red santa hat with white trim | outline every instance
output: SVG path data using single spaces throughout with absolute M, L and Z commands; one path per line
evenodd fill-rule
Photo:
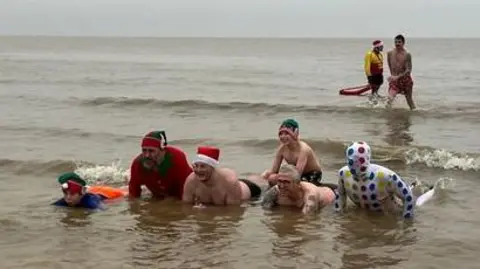
M 379 40 L 376 40 L 372 42 L 373 47 L 376 48 L 380 47 L 384 45 L 383 41 Z
M 193 162 L 193 164 L 200 163 L 202 163 L 215 167 L 219 165 L 219 158 L 220 152 L 219 148 L 211 146 L 199 146 L 197 149 L 197 155 Z

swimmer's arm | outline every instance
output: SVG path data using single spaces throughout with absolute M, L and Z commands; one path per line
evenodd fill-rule
M 283 160 L 283 147 L 281 146 L 277 149 L 275 158 L 272 166 L 271 173 L 278 173 L 279 170 L 282 162 Z
M 274 174 L 277 174 L 280 168 L 281 164 L 283 160 L 283 147 L 281 146 L 277 149 L 275 157 L 271 170 L 268 170 L 263 173 L 262 176 L 265 180 L 268 180 L 269 186 L 272 186 L 276 184 L 276 181 L 271 179 L 270 176 Z
M 81 204 L 86 208 L 94 210 L 106 210 L 107 208 L 103 201 L 102 200 L 101 196 L 94 194 L 86 194 L 90 196 L 87 199 L 85 204 Z
M 371 72 L 371 53 L 369 52 L 367 52 L 365 56 L 364 63 L 364 67 L 365 73 L 367 77 L 372 75 Z
M 308 159 L 310 152 L 308 149 L 302 149 L 300 152 L 297 162 L 296 167 L 297 171 L 301 174 L 303 174 L 304 169 L 307 164 L 308 160 Z
M 99 202 L 96 208 L 98 210 L 106 210 L 107 208 L 106 204 L 102 202 Z
M 338 187 L 336 191 L 335 192 L 335 201 L 334 208 L 335 206 L 335 211 L 340 211 L 344 209 L 346 205 L 346 193 L 344 185 L 344 180 L 342 176 L 339 176 Z
M 412 190 L 410 188 L 398 175 L 394 174 L 390 180 L 391 191 L 399 198 L 403 201 L 403 212 L 402 216 L 405 218 L 412 218 L 413 216 L 414 206 L 414 202 Z M 396 178 L 396 180 L 392 179 Z
M 305 214 L 311 213 L 317 211 L 319 202 L 317 198 L 314 194 L 309 194 L 304 196 L 304 205 L 302 209 L 302 213 Z
M 273 186 L 275 187 L 272 187 L 265 193 L 263 198 L 261 202 L 261 206 L 268 209 L 272 208 L 276 205 L 279 193 L 279 191 L 278 186 Z
M 405 76 L 410 75 L 410 74 L 412 70 L 412 57 L 410 53 L 408 52 L 406 56 L 406 61 L 405 63 L 406 67 L 405 71 L 399 74 L 398 77 L 402 77 Z
M 195 184 L 194 180 L 195 174 L 192 172 L 187 178 L 184 185 L 182 197 L 182 201 L 185 203 L 194 203 L 195 199 L 194 196 L 195 188 Z
M 142 192 L 141 185 L 140 163 L 138 159 L 135 159 L 132 164 L 130 169 L 131 173 L 129 182 L 128 187 L 129 193 L 129 197 L 136 198 L 140 197 Z
M 68 205 L 63 198 L 60 199 L 52 203 L 51 205 L 58 206 L 68 206 Z

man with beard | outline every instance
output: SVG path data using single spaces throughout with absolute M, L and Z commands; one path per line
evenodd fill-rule
M 265 180 L 268 180 L 270 185 L 272 186 L 276 184 L 275 177 L 284 159 L 289 164 L 296 166 L 297 170 L 301 175 L 302 180 L 307 181 L 317 186 L 321 186 L 322 172 L 320 163 L 314 151 L 306 142 L 299 140 L 299 124 L 293 119 L 287 119 L 282 122 L 278 131 L 279 139 L 281 144 L 277 149 L 271 170 L 265 171 L 262 175 Z
M 239 179 L 235 171 L 231 169 L 227 168 L 218 167 L 220 151 L 217 147 L 203 146 L 199 146 L 197 152 L 197 157 L 193 163 L 193 171 L 188 177 L 184 186 L 183 201 L 186 203 L 191 203 L 197 205 L 239 205 L 243 202 L 259 198 L 262 192 L 261 185 L 264 181 L 258 177 L 250 177 L 247 179 Z
M 302 213 L 307 214 L 316 212 L 326 206 L 333 204 L 335 200 L 335 192 L 333 188 L 329 187 L 318 187 L 311 183 L 302 181 L 299 173 L 295 166 L 288 164 L 281 166 L 278 173 L 276 176 L 277 185 L 269 189 L 264 196 L 261 203 L 263 208 L 271 208 L 277 206 L 285 206 L 298 208 L 302 208 Z
M 179 148 L 167 145 L 167 139 L 164 131 L 152 131 L 143 138 L 141 146 L 142 152 L 133 161 L 131 165 L 131 177 L 129 183 L 129 196 L 137 198 L 141 196 L 142 189 L 141 186 L 145 185 L 155 198 L 174 197 L 178 199 L 182 198 L 184 184 L 187 177 L 193 170 L 187 160 L 186 154 Z

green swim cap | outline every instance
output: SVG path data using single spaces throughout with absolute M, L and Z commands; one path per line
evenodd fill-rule
M 283 121 L 280 127 L 284 127 L 294 130 L 292 131 L 297 131 L 295 130 L 299 129 L 299 125 L 297 121 L 293 119 L 287 119 Z

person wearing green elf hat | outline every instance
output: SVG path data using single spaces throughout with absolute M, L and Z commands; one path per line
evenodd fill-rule
M 77 174 L 73 172 L 68 172 L 59 176 L 57 180 L 61 186 L 64 196 L 52 204 L 57 206 L 80 207 L 94 209 L 103 208 L 103 201 L 108 200 L 113 200 L 118 198 L 122 198 L 128 195 L 128 191 L 124 188 L 117 188 L 108 186 L 100 185 L 88 186 L 85 180 Z
M 56 206 L 77 207 L 92 209 L 99 209 L 103 208 L 102 197 L 98 195 L 91 193 L 87 193 L 87 185 L 84 179 L 83 179 L 77 174 L 73 172 L 63 174 L 56 179 L 61 186 L 64 196 L 52 204 Z
M 142 192 L 142 186 L 145 185 L 152 195 L 157 198 L 174 197 L 180 200 L 182 199 L 185 181 L 192 171 L 192 167 L 187 159 L 187 155 L 179 148 L 168 145 L 166 135 L 164 131 L 152 131 L 145 135 L 141 143 L 141 148 L 142 152 L 134 159 L 130 167 L 129 196 L 135 198 L 140 197 Z
M 302 181 L 307 181 L 317 186 L 322 185 L 321 181 L 322 177 L 322 170 L 318 159 L 313 149 L 305 142 L 299 139 L 299 125 L 297 121 L 293 119 L 286 119 L 281 124 L 278 131 L 279 141 L 280 139 L 280 146 L 276 149 L 275 158 L 271 169 L 265 171 L 262 175 L 265 180 L 268 180 L 270 185 L 272 186 L 276 184 L 276 178 L 281 165 L 284 160 L 289 164 L 294 165 L 300 174 Z

